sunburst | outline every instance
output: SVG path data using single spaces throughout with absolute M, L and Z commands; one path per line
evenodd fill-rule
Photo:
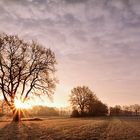
M 15 108 L 20 109 L 30 109 L 31 107 L 32 106 L 28 103 L 27 102 L 23 102 L 19 99 L 15 99 L 14 104 L 15 104 Z

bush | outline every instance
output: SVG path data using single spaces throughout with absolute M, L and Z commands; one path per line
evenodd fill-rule
M 74 109 L 72 112 L 71 117 L 79 117 L 80 115 L 78 111 L 79 110 Z

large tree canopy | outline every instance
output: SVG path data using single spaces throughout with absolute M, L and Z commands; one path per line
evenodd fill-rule
M 82 116 L 84 112 L 86 112 L 89 107 L 91 103 L 92 102 L 96 100 L 97 100 L 97 99 L 96 95 L 87 87 L 85 86 L 81 87 L 80 86 L 73 88 L 71 91 L 70 99 L 71 105 L 75 108 L 77 108 L 80 112 Z
M 107 105 L 101 102 L 94 93 L 95 92 L 93 92 L 86 86 L 78 86 L 76 87 L 71 90 L 70 101 L 73 108 L 72 116 L 74 117 L 83 116 L 102 116 L 107 114 L 108 113 L 108 109 Z
M 1 94 L 3 94 L 4 99 L 11 109 L 15 109 L 14 102 L 15 98 L 20 98 L 24 103 L 29 96 L 29 94 L 33 94 L 39 96 L 43 94 L 47 94 L 50 98 L 55 88 L 55 85 L 56 81 L 54 76 L 56 60 L 55 55 L 52 51 L 33 41 L 32 42 L 32 43 L 25 42 L 22 40 L 17 36 L 2 34 L 0 36 L 0 86 Z

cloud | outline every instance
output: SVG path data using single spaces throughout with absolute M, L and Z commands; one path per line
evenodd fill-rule
M 140 34 L 140 0 L 9 0 L 0 0 L 0 31 L 12 34 L 17 34 L 26 39 L 33 39 L 37 40 L 48 47 L 51 47 L 56 53 L 58 61 L 60 80 L 65 83 L 68 87 L 72 86 L 73 84 L 86 83 L 92 86 L 93 83 L 97 84 L 97 90 L 103 94 L 103 92 L 98 81 L 106 81 L 106 88 L 110 89 L 110 81 L 114 80 L 114 83 L 119 80 L 118 84 L 122 85 L 126 82 L 131 87 L 130 83 L 137 86 L 140 76 L 139 71 L 140 65 L 139 61 L 140 57 L 140 51 L 139 46 L 140 42 L 139 38 Z M 78 81 L 69 80 L 71 76 Z M 105 91 L 104 83 L 101 82 Z M 132 80 L 137 82 L 128 82 Z
M 140 25 L 139 11 L 138 7 L 139 1 L 132 2 L 128 0 L 120 0 L 116 1 L 110 0 L 109 1 L 103 0 L 99 1 L 95 0 L 90 0 L 86 1 L 82 0 L 75 0 L 77 1 L 69 0 L 61 0 L 58 1 L 54 0 L 40 0 L 42 1 L 34 0 L 28 0 L 22 1 L 13 0 L 11 1 L 1 1 L 1 24 L 5 27 L 5 31 L 8 26 L 8 30 L 11 29 L 10 32 L 16 28 L 18 32 L 17 33 L 21 32 L 22 35 L 30 33 L 28 34 L 33 37 L 35 33 L 44 36 L 48 34 L 47 38 L 50 34 L 49 40 L 54 41 L 55 36 L 60 39 L 56 40 L 60 43 L 64 40 L 68 45 L 83 46 L 90 46 L 87 48 L 92 50 L 96 49 L 104 52 L 104 49 L 114 49 L 112 45 L 119 49 L 115 49 L 114 54 L 116 50 L 121 51 L 123 47 L 119 47 L 115 44 L 123 44 L 126 39 L 124 48 L 130 40 L 135 40 L 136 43 L 138 39 L 136 34 L 139 34 L 137 30 Z M 96 45 L 96 41 L 91 38 L 100 38 L 100 43 L 98 48 L 91 45 Z M 67 4 L 71 3 L 73 6 Z M 2 27 L 1 30 L 4 29 L 4 27 Z M 57 7 L 56 2 L 58 5 Z
M 65 2 L 72 4 L 81 3 L 85 3 L 89 0 L 65 0 Z

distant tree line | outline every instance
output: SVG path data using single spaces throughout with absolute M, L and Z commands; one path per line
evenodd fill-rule
M 33 106 L 33 108 L 29 110 L 30 115 L 37 116 L 58 116 L 59 114 L 58 110 L 56 108 L 52 107 L 43 106 L 39 105 L 41 106 Z
M 128 106 L 123 106 L 117 105 L 114 107 L 110 107 L 109 112 L 110 116 L 140 116 L 140 105 L 136 104 Z
M 70 102 L 73 108 L 71 116 L 73 117 L 77 117 L 92 116 L 106 116 L 108 113 L 108 109 L 107 105 L 101 102 L 97 97 L 88 87 L 84 86 L 80 87 L 80 86 L 77 87 L 72 89 L 71 92 L 70 98 Z
M 40 106 L 36 105 L 38 106 L 34 106 L 30 109 L 22 109 L 23 111 L 22 117 L 26 117 L 37 116 L 58 116 L 59 114 L 59 110 L 57 108 L 44 106 L 38 105 Z M 8 105 L 2 100 L 0 100 L 0 116 L 6 115 L 11 116 L 12 116 L 12 113 Z
M 51 107 L 39 105 L 35 105 L 37 106 L 32 106 L 34 107 L 26 109 L 22 109 L 23 112 L 22 117 L 26 117 L 39 116 L 70 116 L 71 110 L 69 107 L 62 107 L 64 108 L 60 107 L 62 108 Z M 12 116 L 12 113 L 9 107 L 4 100 L 0 100 L 0 117 L 5 115 L 8 116 Z

